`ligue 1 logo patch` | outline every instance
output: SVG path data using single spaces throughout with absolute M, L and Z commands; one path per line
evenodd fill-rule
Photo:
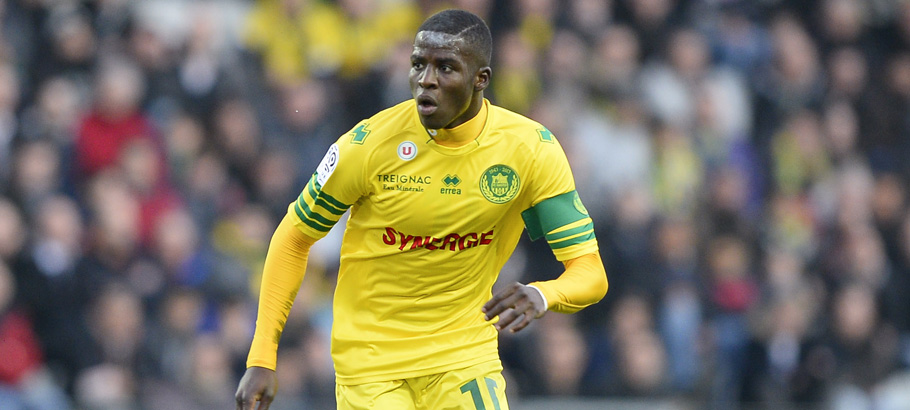
M 339 160 L 339 149 L 337 144 L 332 144 L 329 148 L 323 159 L 317 167 L 316 174 L 316 181 L 320 186 L 324 186 L 330 176 L 331 176 L 337 165 Z
M 398 156 L 403 160 L 408 161 L 416 157 L 417 153 L 417 148 L 416 144 L 410 141 L 405 141 L 400 143 L 397 149 Z
M 487 200 L 495 204 L 500 204 L 505 203 L 513 199 L 519 191 L 520 185 L 520 179 L 515 170 L 506 165 L 499 164 L 487 168 L 482 175 L 479 182 L 481 193 Z

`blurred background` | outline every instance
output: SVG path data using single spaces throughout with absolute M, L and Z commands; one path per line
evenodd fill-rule
M 573 166 L 578 189 L 594 220 L 611 287 L 604 301 L 575 315 L 548 314 L 521 334 L 500 338 L 513 409 L 910 409 L 910 2 L 893 0 L 136 0 L 0 0 L 0 409 L 231 409 L 254 326 L 259 278 L 270 235 L 332 141 L 366 116 L 410 97 L 406 80 L 414 31 L 426 16 L 445 7 L 462 7 L 481 15 L 491 25 L 495 42 L 491 101 L 542 122 L 559 138 Z M 327 351 L 341 224 L 313 248 L 307 275 L 283 337 L 279 357 L 280 394 L 272 409 L 334 409 L 333 368 Z M 524 240 L 502 273 L 501 281 L 548 279 L 562 272 L 545 243 Z

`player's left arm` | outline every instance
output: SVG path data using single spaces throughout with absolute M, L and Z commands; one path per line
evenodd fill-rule
M 598 250 L 598 252 L 587 254 L 563 262 L 566 269 L 557 279 L 547 281 L 533 282 L 527 285 L 538 290 L 543 298 L 547 310 L 551 310 L 561 313 L 574 313 L 601 300 L 605 295 L 609 287 L 605 269 Z
M 540 317 L 549 310 L 561 313 L 573 313 L 599 301 L 604 297 L 608 289 L 608 282 L 604 266 L 598 251 L 577 257 L 563 262 L 566 269 L 557 279 L 547 281 L 533 282 L 527 285 L 515 282 L 498 292 L 482 308 L 488 321 L 499 315 L 499 321 L 493 326 L 498 330 L 508 329 L 512 333 L 522 330 L 532 321 Z
M 549 131 L 543 130 L 531 174 L 529 192 L 531 206 L 521 213 L 531 240 L 545 238 L 557 259 L 564 263 L 566 270 L 556 279 L 528 284 L 514 283 L 499 291 L 482 308 L 488 321 L 499 315 L 499 320 L 495 325 L 498 330 L 508 329 L 513 332 L 519 331 L 548 310 L 564 313 L 573 313 L 602 299 L 608 288 L 606 272 L 600 257 L 592 220 L 575 189 L 574 180 L 566 157 L 561 147 Z

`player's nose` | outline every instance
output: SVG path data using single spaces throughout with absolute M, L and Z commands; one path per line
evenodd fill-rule
M 432 66 L 427 66 L 425 70 L 418 75 L 417 83 L 423 88 L 434 88 L 437 84 L 437 77 L 435 73 L 435 68 Z

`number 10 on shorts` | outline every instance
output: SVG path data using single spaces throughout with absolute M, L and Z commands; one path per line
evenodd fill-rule
M 487 410 L 482 399 L 481 392 L 478 382 L 479 379 L 474 379 L 461 386 L 460 390 L 463 394 L 468 392 L 472 396 L 473 402 L 476 410 Z M 489 378 L 484 378 L 487 389 L 495 410 L 501 410 L 499 402 L 494 389 L 498 387 L 496 382 Z

